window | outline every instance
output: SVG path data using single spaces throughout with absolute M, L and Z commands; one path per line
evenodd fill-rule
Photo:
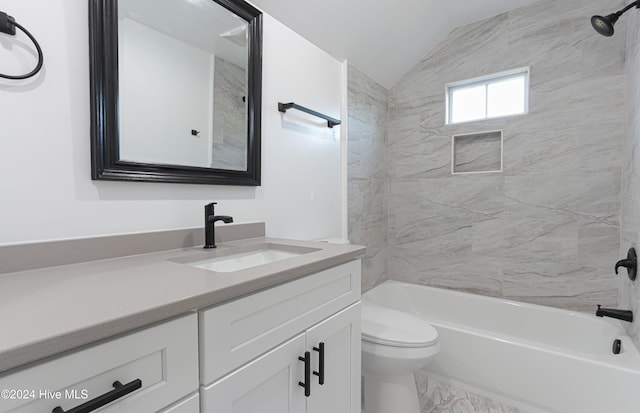
M 529 68 L 521 68 L 488 76 L 446 84 L 447 116 L 447 124 L 458 123 L 528 113 L 528 100 Z

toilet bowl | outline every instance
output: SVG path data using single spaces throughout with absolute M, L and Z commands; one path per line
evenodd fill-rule
M 362 299 L 362 368 L 364 379 L 364 413 L 420 413 L 420 407 L 413 373 L 426 365 L 439 350 L 438 333 L 429 323 L 413 315 L 374 304 L 370 300 Z

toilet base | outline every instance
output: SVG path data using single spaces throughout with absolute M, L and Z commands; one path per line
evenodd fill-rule
M 419 413 L 421 412 L 416 385 L 413 374 L 398 376 L 386 376 L 370 375 L 364 374 L 364 413 Z

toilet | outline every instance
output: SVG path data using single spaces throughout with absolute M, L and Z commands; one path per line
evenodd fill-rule
M 368 300 L 362 299 L 362 371 L 364 378 L 364 413 L 420 413 L 420 405 L 413 373 L 426 365 L 439 352 L 438 334 L 435 328 L 425 321 L 411 314 L 378 305 Z

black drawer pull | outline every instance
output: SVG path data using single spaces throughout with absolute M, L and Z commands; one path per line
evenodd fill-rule
M 318 352 L 319 354 L 319 367 L 318 371 L 314 371 L 313 374 L 317 376 L 318 376 L 318 380 L 320 385 L 323 385 L 325 380 L 324 366 L 325 358 L 325 343 L 321 342 L 320 342 L 318 347 L 313 347 L 313 350 Z
M 311 375 L 311 366 L 310 353 L 311 352 L 307 351 L 304 353 L 304 357 L 299 357 L 299 360 L 305 363 L 305 382 L 299 382 L 300 386 L 304 387 L 305 391 L 305 397 L 310 397 Z M 53 412 L 56 413 L 58 412 Z
M 136 379 L 124 385 L 117 381 L 113 383 L 114 390 L 108 392 L 95 398 L 67 411 L 63 410 L 59 405 L 52 410 L 52 413 L 88 413 L 93 411 L 134 391 L 142 387 L 142 383 L 140 379 Z

